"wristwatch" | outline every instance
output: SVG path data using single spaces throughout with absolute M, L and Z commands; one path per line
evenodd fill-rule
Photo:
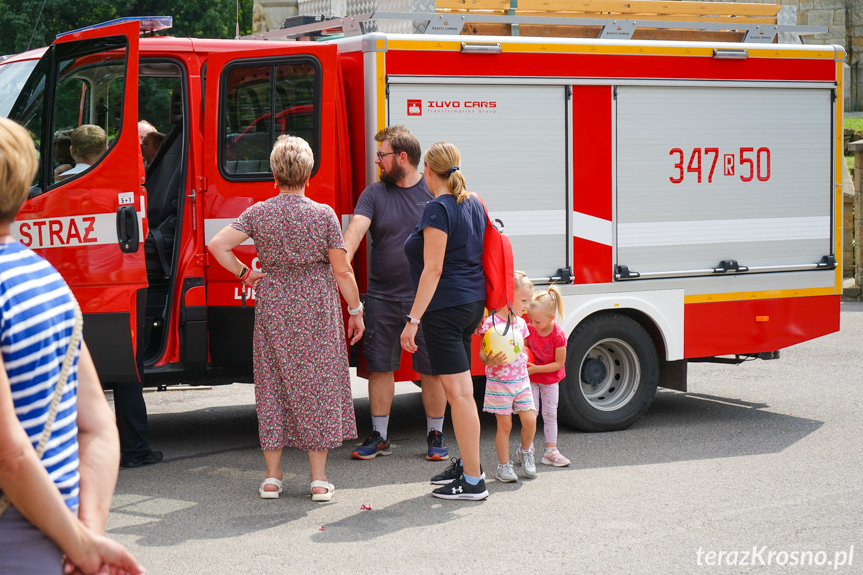
M 411 324 L 420 324 L 420 319 L 413 318 L 412 316 L 408 315 L 406 315 L 406 317 L 407 321 Z

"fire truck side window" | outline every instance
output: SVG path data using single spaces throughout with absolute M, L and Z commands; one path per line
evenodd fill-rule
M 51 149 L 51 166 L 54 182 L 59 183 L 88 170 L 101 159 L 115 142 L 122 124 L 122 115 L 125 85 L 125 51 L 113 51 L 75 56 L 58 61 L 58 77 L 51 130 L 53 137 Z M 72 142 L 72 133 L 80 127 L 86 125 L 91 127 L 79 133 L 77 147 Z
M 238 179 L 265 180 L 272 178 L 268 159 L 273 144 L 280 135 L 287 134 L 302 137 L 309 143 L 318 158 L 319 76 L 317 63 L 307 57 L 292 61 L 250 66 L 236 66 L 229 68 L 223 81 L 225 107 L 222 127 L 223 141 L 222 168 L 227 176 L 239 176 Z

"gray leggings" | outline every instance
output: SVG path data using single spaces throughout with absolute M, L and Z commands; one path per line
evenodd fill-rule
M 14 507 L 10 506 L 0 517 L 0 575 L 63 575 L 62 562 L 63 554 L 57 546 L 17 511 Z

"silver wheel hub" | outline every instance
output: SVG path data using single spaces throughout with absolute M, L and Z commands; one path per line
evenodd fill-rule
M 580 371 L 580 385 L 583 396 L 594 408 L 603 411 L 613 411 L 619 409 L 629 403 L 638 388 L 640 379 L 640 365 L 637 354 L 629 344 L 622 340 L 614 338 L 609 338 L 597 342 L 587 353 L 581 362 Z

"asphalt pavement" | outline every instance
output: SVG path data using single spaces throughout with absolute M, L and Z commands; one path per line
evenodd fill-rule
M 863 508 L 861 426 L 863 387 L 863 303 L 842 303 L 842 332 L 783 350 L 781 360 L 747 362 L 739 366 L 690 364 L 688 393 L 660 390 L 649 412 L 628 431 L 587 435 L 562 428 L 558 446 L 574 463 L 565 469 L 538 465 L 539 477 L 510 484 L 488 481 L 490 496 L 484 503 L 434 500 L 428 479 L 447 465 L 425 461 L 425 423 L 419 391 L 412 383 L 398 383 L 390 425 L 394 454 L 367 462 L 349 459 L 354 441 L 329 454 L 328 475 L 337 488 L 332 503 L 310 502 L 307 458 L 301 451 L 284 451 L 284 491 L 279 500 L 260 500 L 256 490 L 265 473 L 258 442 L 253 386 L 241 384 L 205 389 L 148 393 L 151 444 L 166 454 L 161 464 L 120 472 L 107 533 L 127 546 L 152 574 L 278 574 L 597 573 L 687 574 L 692 573 L 863 573 Z M 482 417 L 482 462 L 490 478 L 496 462 L 493 417 Z M 361 435 L 369 433 L 370 417 L 364 380 L 354 379 L 355 405 Z M 456 446 L 448 420 L 444 431 L 453 452 Z M 517 423 L 510 441 L 513 451 L 517 445 Z

